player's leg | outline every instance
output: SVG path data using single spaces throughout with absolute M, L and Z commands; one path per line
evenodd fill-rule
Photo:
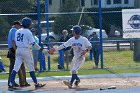
M 31 77 L 34 83 L 37 84 L 37 81 L 35 73 L 34 64 L 33 57 L 30 50 L 26 50 L 26 54 L 24 54 L 24 59 L 28 69 Z
M 80 82 L 80 78 L 79 78 L 77 73 L 78 71 L 78 70 L 85 60 L 85 57 L 81 57 L 83 58 L 77 58 L 77 59 L 74 66 L 73 66 L 72 70 L 74 71 L 73 74 L 72 74 L 75 79 L 76 80 L 74 84 L 75 84 L 77 87 Z
M 10 76 L 10 79 L 9 88 L 13 88 L 14 86 L 15 77 L 17 73 L 18 72 L 20 67 L 22 63 L 22 57 L 18 55 L 17 56 L 15 61 L 14 70 L 13 68 L 12 72 Z
M 11 50 L 10 48 L 7 56 L 8 57 L 10 62 L 9 71 L 8 84 L 9 87 L 10 80 L 10 76 L 12 71 L 14 67 L 15 61 L 15 50 L 12 48 Z M 15 82 L 14 80 L 14 87 L 18 87 L 20 86 L 16 83 Z
M 76 78 L 75 78 L 73 74 L 75 72 L 73 71 L 72 71 L 74 67 L 74 64 L 75 58 L 73 58 L 71 64 L 70 70 L 71 74 L 71 80 L 69 81 L 63 81 L 63 83 L 67 86 L 69 87 L 67 88 L 72 88 L 73 83 Z
M 39 84 L 38 82 L 35 74 L 34 63 L 32 54 L 30 50 L 27 50 L 26 53 L 28 54 L 24 54 L 24 59 L 26 63 L 28 69 L 31 77 L 33 81 L 35 84 L 35 88 L 39 88 L 45 86 L 47 84 Z
M 28 84 L 26 78 L 26 73 L 24 64 L 23 62 L 18 72 L 19 80 L 20 87 L 26 87 L 30 86 L 29 82 Z
M 8 85 L 9 87 L 11 73 L 14 67 L 15 62 L 15 58 L 9 58 L 10 60 L 9 73 L 8 81 Z M 16 84 L 14 80 L 14 87 L 19 87 L 19 85 L 17 83 Z

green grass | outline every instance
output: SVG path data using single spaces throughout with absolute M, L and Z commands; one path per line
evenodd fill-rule
M 139 73 L 140 71 L 140 62 L 137 62 L 133 61 L 133 51 L 129 50 L 124 50 L 126 51 L 106 51 L 103 53 L 104 59 L 104 68 L 108 68 L 110 69 L 109 71 L 106 69 L 92 69 L 94 65 L 94 61 L 89 60 L 89 54 L 86 55 L 86 60 L 82 66 L 81 67 L 79 71 L 80 76 L 81 75 L 94 74 L 108 74 L 113 72 L 116 73 Z M 56 54 L 52 55 L 51 56 L 51 70 L 50 72 L 46 72 L 38 73 L 37 74 L 38 77 L 55 76 L 61 76 L 70 75 L 70 72 L 68 71 L 57 71 L 58 69 L 57 70 L 58 59 L 58 55 Z M 0 56 L 2 57 L 2 61 L 4 62 L 6 69 L 7 72 L 9 68 L 9 60 L 10 59 L 6 58 L 7 51 L 4 51 L 0 50 Z M 0 79 L 7 79 L 8 75 L 9 74 L 0 74 Z M 29 75 L 27 72 L 27 77 L 29 77 Z M 47 62 L 47 57 L 46 60 Z M 39 68 L 39 63 L 38 66 Z M 100 68 L 100 63 L 99 66 Z M 47 65 L 46 66 L 47 68 Z
M 129 70 L 127 69 L 121 70 L 122 69 L 116 70 L 109 69 L 111 70 L 103 69 L 95 69 L 93 70 L 79 70 L 78 73 L 80 75 L 88 75 L 103 74 L 116 74 L 117 75 L 123 73 L 140 73 L 140 69 L 129 69 Z M 36 73 L 36 76 L 38 77 L 42 77 L 57 76 L 70 76 L 70 72 L 68 71 L 63 71 L 59 72 L 61 71 L 56 72 L 52 71 L 54 72 L 44 72 Z M 0 79 L 7 79 L 8 78 L 8 74 L 0 74 Z M 27 77 L 30 77 L 29 73 L 27 73 Z

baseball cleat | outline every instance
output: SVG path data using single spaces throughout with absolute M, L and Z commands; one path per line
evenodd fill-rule
M 36 89 L 44 87 L 46 84 L 41 84 L 37 83 L 36 85 L 35 83 L 35 87 Z
M 20 86 L 16 83 L 15 82 L 13 86 L 15 87 L 19 87 Z
M 17 90 L 18 89 L 14 87 L 10 85 L 9 84 L 8 90 L 11 91 Z
M 69 87 L 67 88 L 72 88 L 72 85 L 69 83 L 71 82 L 65 81 L 62 82 L 67 86 Z
M 74 86 L 78 86 L 80 82 L 80 80 L 76 80 L 74 84 L 76 85 Z
M 27 87 L 32 86 L 28 83 L 24 84 L 26 85 L 20 85 L 20 87 Z

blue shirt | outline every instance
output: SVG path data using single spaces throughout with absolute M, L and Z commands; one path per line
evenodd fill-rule
M 35 41 L 38 45 L 39 44 L 39 40 L 37 36 L 34 36 Z M 32 46 L 32 50 L 38 50 L 33 46 Z
M 15 37 L 15 32 L 18 30 L 14 27 L 12 27 L 9 32 L 8 37 L 8 48 L 12 48 L 12 41 L 13 41 Z
M 0 60 L 0 70 L 3 70 L 4 68 L 3 62 Z

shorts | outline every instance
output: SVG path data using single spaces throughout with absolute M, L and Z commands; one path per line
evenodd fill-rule
M 32 50 L 33 54 L 33 56 L 34 62 L 38 62 L 38 58 L 39 54 L 38 56 L 39 52 L 38 50 Z

